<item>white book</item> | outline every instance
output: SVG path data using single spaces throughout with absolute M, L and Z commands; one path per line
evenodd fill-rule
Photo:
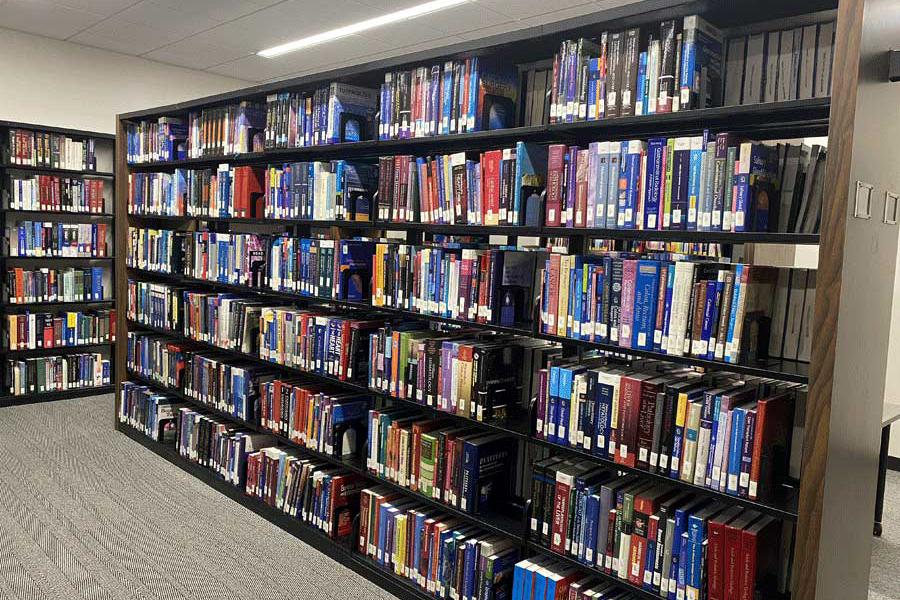
M 682 356 L 684 352 L 685 333 L 688 313 L 690 306 L 693 279 L 694 263 L 682 261 L 675 264 L 675 276 L 673 284 L 673 293 L 667 353 L 677 356 Z
M 779 269 L 775 290 L 775 297 L 773 303 L 773 311 L 770 329 L 770 336 L 768 350 L 769 357 L 776 358 L 782 358 L 783 344 L 785 337 L 785 327 L 787 318 L 788 304 L 788 300 L 790 289 L 790 269 Z
M 814 334 L 813 327 L 814 312 L 815 308 L 816 282 L 816 270 L 809 270 L 806 282 L 800 330 L 797 360 L 806 362 L 810 361 Z
M 806 284 L 809 272 L 805 269 L 793 269 L 791 273 L 789 297 L 787 307 L 786 320 L 783 349 L 783 358 L 787 360 L 796 360 L 798 355 L 803 314 L 803 310 L 805 302 Z
M 766 46 L 765 61 L 763 102 L 774 102 L 776 98 L 776 93 L 778 82 L 778 70 L 780 58 L 780 48 L 781 32 L 777 31 L 773 31 L 766 34 Z
M 748 36 L 742 98 L 741 104 L 755 104 L 761 102 L 763 93 L 762 87 L 765 64 L 765 34 L 761 33 Z
M 724 106 L 730 106 L 741 104 L 743 81 L 744 83 L 744 72 L 747 38 L 746 36 L 738 36 L 728 40 L 727 49 L 727 55 L 725 68 L 724 97 Z
M 819 27 L 816 54 L 815 81 L 813 93 L 814 97 L 826 97 L 830 95 L 833 63 L 834 38 L 835 34 L 835 21 L 819 24 Z
M 802 35 L 800 51 L 800 61 L 797 99 L 808 99 L 813 97 L 814 89 L 816 58 L 816 53 L 817 25 L 813 24 L 802 28 Z
M 649 82 L 648 101 L 646 109 L 646 114 L 655 114 L 658 96 L 658 92 L 660 40 L 656 39 L 650 41 L 647 58 L 647 77 L 649 77 Z

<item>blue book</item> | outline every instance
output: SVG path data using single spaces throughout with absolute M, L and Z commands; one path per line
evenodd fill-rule
M 635 285 L 635 301 L 632 328 L 632 347 L 641 350 L 651 350 L 653 346 L 654 329 L 656 318 L 657 298 L 659 285 L 660 263 L 654 260 L 639 260 L 637 263 Z
M 689 515 L 702 509 L 712 501 L 708 498 L 701 498 L 675 508 L 674 517 L 674 527 L 671 533 L 672 539 L 671 565 L 663 565 L 664 570 L 668 569 L 670 581 L 679 581 L 679 572 L 683 556 L 683 549 L 689 539 L 687 533 Z M 668 600 L 676 600 L 676 588 L 670 584 L 668 595 Z M 683 571 L 680 579 L 683 583 Z M 667 538 L 670 533 L 666 531 Z
M 583 281 L 583 269 L 575 268 L 571 274 L 572 285 L 570 292 L 570 300 L 572 304 L 572 326 L 567 328 L 567 336 L 576 339 L 581 339 L 581 324 L 582 296 L 581 292 Z
M 608 169 L 607 184 L 606 227 L 610 229 L 617 229 L 619 198 L 619 184 L 623 160 L 627 147 L 627 142 L 610 142 L 608 148 L 609 149 L 607 165 Z
M 719 340 L 716 338 L 718 327 L 718 318 L 722 311 L 722 307 L 725 300 L 723 297 L 724 283 L 726 270 L 719 271 L 715 284 L 713 302 L 711 314 L 710 331 L 707 347 L 707 354 L 705 358 L 709 360 L 715 360 L 715 347 Z
M 588 565 L 593 565 L 596 559 L 597 545 L 598 541 L 597 536 L 600 506 L 600 497 L 598 493 L 593 493 L 586 496 L 584 508 L 584 523 L 583 550 L 579 558 L 582 563 Z
M 561 368 L 557 366 L 551 366 L 549 375 L 548 396 L 548 414 L 547 418 L 548 428 L 548 439 L 551 443 L 560 444 L 561 442 L 557 434 L 557 424 L 559 408 L 559 385 Z
M 599 379 L 595 386 L 596 406 L 595 410 L 594 443 L 593 453 L 597 456 L 604 458 L 608 458 L 608 444 L 611 425 L 612 409 L 612 403 L 614 388 L 615 387 Z M 602 539 L 600 543 L 605 543 Z
M 600 75 L 599 62 L 600 58 L 590 58 L 588 65 L 588 79 L 587 102 L 587 114 L 586 116 L 588 120 L 597 120 L 597 115 L 596 107 L 597 105 L 597 82 Z
M 746 409 L 742 407 L 735 407 L 732 412 L 731 430 L 727 458 L 726 494 L 737 496 L 739 487 L 739 478 L 741 470 L 741 464 L 742 448 L 744 436 L 744 429 L 746 417 Z
M 546 598 L 547 577 L 542 574 L 540 568 L 534 572 L 533 593 L 532 598 L 536 600 Z
M 717 297 L 716 299 L 717 280 L 708 280 L 706 284 L 706 292 L 701 330 L 701 336 L 696 354 L 699 358 L 704 358 L 708 356 L 710 339 L 712 332 L 712 324 L 714 319 Z
M 558 443 L 561 445 L 568 445 L 568 438 L 569 434 L 568 427 L 570 417 L 572 389 L 575 374 L 584 371 L 583 367 L 580 368 L 574 367 L 563 367 L 559 369 L 559 392 L 556 430 Z
M 102 279 L 102 267 L 91 267 L 91 300 L 103 300 Z
M 634 112 L 635 116 L 641 116 L 647 114 L 647 103 L 645 94 L 647 63 L 647 51 L 639 53 L 639 57 L 636 86 L 635 91 L 635 107 Z
M 510 454 L 508 440 L 502 433 L 464 441 L 462 454 L 461 475 L 460 509 L 471 514 L 478 514 L 491 500 L 493 494 L 506 493 L 499 488 L 505 488 Z
M 736 317 L 739 301 L 740 289 L 743 285 L 741 281 L 745 267 L 743 264 L 737 264 L 735 272 L 733 290 L 731 300 L 731 308 L 726 338 L 724 346 L 724 362 L 731 362 L 731 352 L 736 321 Z M 723 298 L 723 301 L 728 301 L 728 299 Z
M 661 187 L 664 179 L 663 164 L 663 155 L 665 151 L 667 142 L 666 138 L 649 138 L 647 142 L 647 164 L 645 182 L 646 187 L 643 230 L 657 230 L 661 224 L 659 220 L 661 197 Z
M 698 229 L 698 222 L 700 209 L 699 203 L 701 184 L 701 175 L 702 157 L 705 145 L 703 136 L 690 137 L 690 142 L 688 190 L 687 230 L 694 231 Z
M 668 271 L 666 285 L 666 295 L 664 303 L 663 325 L 659 345 L 654 340 L 654 351 L 666 353 L 669 327 L 671 320 L 675 267 L 674 263 L 668 264 Z
M 452 110 L 451 104 L 452 100 L 453 74 L 453 61 L 449 61 L 444 64 L 443 77 L 443 81 L 441 87 L 441 108 L 440 135 L 446 135 L 450 133 L 450 117 Z

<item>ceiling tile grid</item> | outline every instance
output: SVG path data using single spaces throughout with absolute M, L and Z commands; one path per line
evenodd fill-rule
M 4 27 L 180 66 L 256 82 L 266 82 L 452 44 L 585 15 L 636 0 L 501 0 L 474 0 L 411 20 L 394 23 L 271 59 L 255 55 L 262 49 L 415 6 L 415 0 L 0 0 L 0 23 Z

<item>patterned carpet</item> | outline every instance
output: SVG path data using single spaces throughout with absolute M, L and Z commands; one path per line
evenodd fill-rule
M 121 599 L 172 600 L 249 600 L 286 599 L 345 600 L 349 598 L 389 599 L 393 596 L 222 495 L 113 429 L 113 396 L 104 396 L 0 409 L 0 597 L 4 600 L 117 600 Z

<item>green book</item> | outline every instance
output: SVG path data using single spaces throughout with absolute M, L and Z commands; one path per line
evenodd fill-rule
M 435 456 L 437 445 L 437 440 L 435 436 L 430 433 L 422 433 L 420 443 L 420 461 L 419 484 L 419 492 L 428 497 L 432 497 L 434 482 Z

